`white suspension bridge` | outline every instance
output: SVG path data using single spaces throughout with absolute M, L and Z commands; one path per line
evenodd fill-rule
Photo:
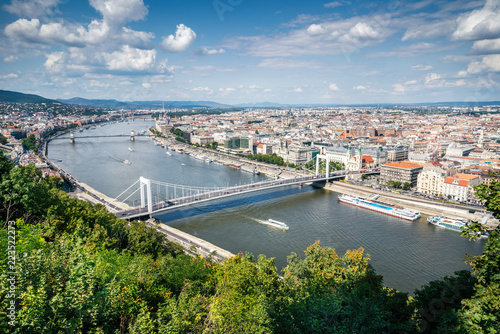
M 334 179 L 340 179 L 345 178 L 345 172 L 338 173 L 320 174 L 309 176 L 301 176 L 285 179 L 285 178 L 246 184 L 229 187 L 200 187 L 180 185 L 152 180 L 142 177 L 133 184 L 113 200 L 106 204 L 107 208 L 119 218 L 132 219 L 153 215 L 164 211 L 176 209 L 191 205 L 215 200 L 269 189 L 293 185 L 302 185 L 306 183 L 328 181 Z M 123 203 L 130 203 L 133 202 L 133 206 L 124 206 Z

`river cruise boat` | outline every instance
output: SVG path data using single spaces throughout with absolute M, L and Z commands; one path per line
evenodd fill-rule
M 263 221 L 264 224 L 281 229 L 285 230 L 289 230 L 289 226 L 286 224 L 282 222 L 276 220 L 270 219 L 267 220 L 269 221 Z
M 467 225 L 469 222 L 463 219 L 459 218 L 451 218 L 438 216 L 434 216 L 432 217 L 428 217 L 427 221 L 431 224 L 432 224 L 439 227 L 460 232 L 462 227 Z
M 370 210 L 389 215 L 399 218 L 407 220 L 413 221 L 417 219 L 421 216 L 419 211 L 409 209 L 401 207 L 378 201 L 374 199 L 369 199 L 361 197 L 346 195 L 342 195 L 337 198 L 341 202 L 349 204 Z

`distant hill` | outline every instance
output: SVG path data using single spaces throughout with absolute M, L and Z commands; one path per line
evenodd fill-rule
M 59 99 L 60 102 L 69 104 L 111 108 L 122 108 L 126 109 L 131 108 L 162 108 L 163 105 L 166 109 L 170 108 L 229 108 L 233 106 L 210 101 L 140 101 L 124 102 L 111 99 L 107 100 L 95 99 L 86 99 L 77 97 L 70 99 Z
M 61 103 L 59 101 L 44 98 L 40 96 L 32 94 L 26 94 L 12 91 L 0 90 L 0 102 L 23 103 Z

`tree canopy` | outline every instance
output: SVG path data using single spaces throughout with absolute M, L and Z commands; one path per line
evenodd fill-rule
M 483 254 L 470 260 L 474 272 L 463 271 L 425 285 L 412 297 L 385 286 L 382 278 L 369 263 L 371 257 L 361 248 L 348 251 L 343 255 L 315 241 L 301 256 L 293 252 L 288 258 L 288 265 L 279 273 L 272 258 L 241 253 L 224 261 L 186 255 L 179 245 L 169 242 L 163 234 L 141 222 L 118 219 L 101 204 L 94 205 L 68 196 L 53 179 L 43 179 L 34 166 L 14 167 L 6 160 L 0 157 L 0 191 L 2 228 L 0 234 L 0 333 L 303 333 L 495 333 L 499 331 L 500 289 L 498 229 L 492 230 Z M 15 295 L 11 294 L 8 251 L 9 232 L 6 222 L 15 219 Z M 486 201 L 486 207 L 498 216 L 499 183 L 495 181 L 491 186 L 478 187 L 478 196 Z M 6 310 L 13 300 L 15 304 L 15 322 L 13 326 Z M 476 237 L 470 231 L 481 227 L 475 225 L 463 236 Z

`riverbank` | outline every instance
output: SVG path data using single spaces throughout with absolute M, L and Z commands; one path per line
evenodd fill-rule
M 451 207 L 442 205 L 433 201 L 422 199 L 417 199 L 399 194 L 386 192 L 367 187 L 349 184 L 341 182 L 326 183 L 325 189 L 343 194 L 364 197 L 369 197 L 372 195 L 381 195 L 378 199 L 379 201 L 419 211 L 423 214 L 431 216 L 437 216 L 456 217 L 479 222 L 483 220 L 485 213 L 481 212 L 470 213 L 468 208 L 463 208 L 457 205 Z M 494 227 L 498 225 L 498 221 L 490 218 L 486 224 L 489 227 Z
M 156 135 L 155 140 L 165 147 L 169 147 L 176 151 L 189 154 L 197 154 L 229 166 L 234 165 L 248 168 L 252 170 L 256 170 L 260 173 L 268 177 L 275 178 L 293 178 L 310 174 L 306 171 L 298 171 L 293 169 L 248 159 L 244 157 L 233 155 L 215 150 L 207 149 L 202 147 L 198 147 L 177 141 L 172 136 L 164 137 L 157 137 Z

